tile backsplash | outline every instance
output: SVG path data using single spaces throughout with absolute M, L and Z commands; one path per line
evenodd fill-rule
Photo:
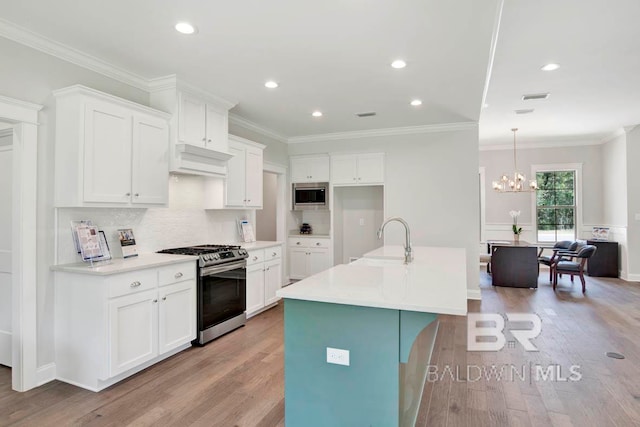
M 152 252 L 168 248 L 200 244 L 219 244 L 239 241 L 236 222 L 241 218 L 251 218 L 251 212 L 243 210 L 206 210 L 195 208 L 186 208 L 182 209 L 168 208 L 130 209 L 120 208 L 58 208 L 57 240 L 57 264 L 71 263 L 81 261 L 80 255 L 76 253 L 71 235 L 70 220 L 92 220 L 94 224 L 104 231 L 113 257 L 122 257 L 117 230 L 123 228 L 133 228 L 139 253 Z

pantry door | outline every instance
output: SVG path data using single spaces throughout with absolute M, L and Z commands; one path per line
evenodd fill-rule
M 0 365 L 12 366 L 12 348 L 11 344 L 12 338 L 12 276 L 11 272 L 12 262 L 12 254 L 11 250 L 12 242 L 12 165 L 12 140 L 13 132 L 12 128 L 0 130 L 0 199 L 3 203 L 0 203 Z M 0 128 L 4 126 L 0 122 Z

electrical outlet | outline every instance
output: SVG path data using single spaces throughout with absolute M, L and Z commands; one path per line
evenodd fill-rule
M 348 366 L 350 366 L 349 354 L 349 350 L 339 349 L 327 347 L 327 363 Z
M 364 226 L 365 224 L 364 218 L 360 218 L 359 220 L 359 224 L 360 226 Z

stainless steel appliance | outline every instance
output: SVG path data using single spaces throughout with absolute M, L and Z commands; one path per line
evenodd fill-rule
M 162 250 L 158 253 L 176 254 L 198 256 L 197 305 L 197 315 L 198 335 L 193 344 L 202 345 L 224 334 L 244 325 L 246 321 L 246 259 L 248 255 L 247 251 L 238 246 L 220 245 L 201 245 L 197 246 Z
M 328 183 L 294 183 L 292 186 L 292 210 L 324 210 L 329 209 L 329 187 Z

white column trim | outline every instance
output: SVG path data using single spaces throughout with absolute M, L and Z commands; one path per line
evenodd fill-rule
M 37 191 L 37 130 L 38 114 L 42 106 L 15 99 L 0 96 L 0 119 L 13 123 L 13 184 L 12 205 L 13 221 L 12 248 L 13 255 L 12 266 L 12 389 L 19 391 L 25 391 L 37 386 L 37 305 L 36 294 L 37 248 L 36 243 Z

